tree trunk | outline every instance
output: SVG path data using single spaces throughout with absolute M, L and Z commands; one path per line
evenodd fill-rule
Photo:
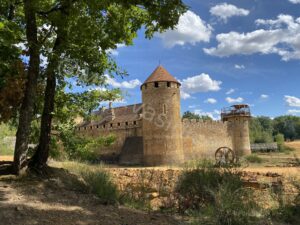
M 33 115 L 33 111 L 36 95 L 37 86 L 39 74 L 39 70 L 40 62 L 38 41 L 37 34 L 36 13 L 35 9 L 34 4 L 37 4 L 36 1 L 30 0 L 24 0 L 24 8 L 26 28 L 26 35 L 29 47 L 29 64 L 26 83 L 24 96 L 21 107 L 20 112 L 18 130 L 17 129 L 14 157 L 13 171 L 15 174 L 19 174 L 21 168 L 25 165 L 26 161 L 28 145 L 28 140 L 30 129 L 30 127 Z
M 53 115 L 55 99 L 56 85 L 56 70 L 57 72 L 60 57 L 60 53 L 59 49 L 61 42 L 58 34 L 55 44 L 53 48 L 53 53 L 49 60 L 49 63 L 46 70 L 46 75 L 47 79 L 44 100 L 44 106 L 41 121 L 41 128 L 38 148 L 31 159 L 30 158 L 29 167 L 34 168 L 41 169 L 46 166 L 49 154 L 49 148 L 51 137 L 51 127 Z

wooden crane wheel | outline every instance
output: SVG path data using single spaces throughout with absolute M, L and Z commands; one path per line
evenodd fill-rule
M 234 163 L 235 161 L 235 154 L 233 150 L 228 147 L 221 147 L 216 150 L 215 155 L 216 164 L 220 166 L 225 165 L 229 165 Z

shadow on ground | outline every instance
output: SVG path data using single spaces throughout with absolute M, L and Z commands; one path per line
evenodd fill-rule
M 18 178 L 11 176 L 4 176 L 0 177 L 0 222 L 7 225 L 14 224 L 41 224 L 45 225 L 50 224 L 62 224 L 66 225 L 73 224 L 78 224 L 82 225 L 89 224 L 114 225 L 175 225 L 184 224 L 180 218 L 176 218 L 170 215 L 151 212 L 145 212 L 131 209 L 116 205 L 105 205 L 101 204 L 101 200 L 90 194 L 85 189 L 81 189 L 82 182 L 74 175 L 63 169 L 50 168 L 46 175 L 43 176 L 29 175 Z

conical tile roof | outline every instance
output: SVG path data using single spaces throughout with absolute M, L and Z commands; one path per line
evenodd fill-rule
M 175 82 L 179 84 L 180 84 L 179 81 L 176 80 L 163 66 L 159 65 L 146 80 L 144 83 L 144 84 L 154 82 L 162 81 Z

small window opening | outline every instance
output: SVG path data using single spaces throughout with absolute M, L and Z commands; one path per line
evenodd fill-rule
M 105 126 L 107 125 L 103 125 L 103 128 L 107 127 Z
M 118 126 L 120 126 L 120 123 L 118 123 Z
M 80 127 L 79 126 L 78 131 L 80 131 Z
M 110 127 L 113 127 L 113 124 L 110 124 Z
M 86 130 L 86 127 L 84 127 L 84 130 Z
M 128 122 L 124 123 L 127 125 L 125 126 L 128 126 Z
M 159 83 L 157 82 L 154 83 L 155 88 L 158 88 L 159 87 Z
M 167 82 L 167 87 L 170 87 L 171 86 L 170 82 Z
M 90 126 L 90 129 L 92 129 L 92 126 Z
M 97 127 L 96 125 L 97 129 L 99 128 L 98 124 Z
M 133 125 L 136 125 L 136 121 L 132 122 L 135 124 Z

